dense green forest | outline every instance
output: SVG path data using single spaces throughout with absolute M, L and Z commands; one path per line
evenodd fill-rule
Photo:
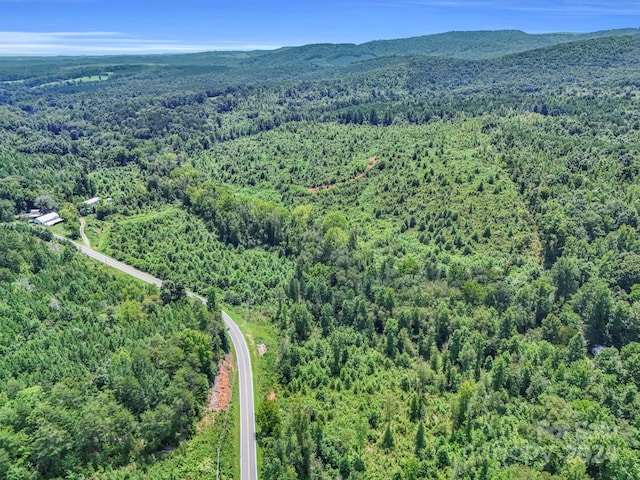
M 257 360 L 259 446 L 263 479 L 637 479 L 640 471 L 640 43 L 637 29 L 581 35 L 527 35 L 520 32 L 466 32 L 360 45 L 316 45 L 265 52 L 211 53 L 172 56 L 35 59 L 0 59 L 0 220 L 7 222 L 28 208 L 59 211 L 68 221 L 55 228 L 74 239 L 81 214 L 95 248 L 196 292 L 213 295 L 243 312 L 250 339 L 267 344 L 268 354 Z M 46 243 L 25 229 L 0 229 L 2 352 L 0 375 L 0 466 L 9 478 L 54 478 L 72 475 L 105 478 L 198 478 L 197 470 L 181 471 L 190 447 L 180 446 L 168 460 L 154 455 L 191 437 L 225 340 L 217 316 L 199 305 L 135 284 L 78 258 L 69 248 Z M 95 195 L 114 200 L 88 209 L 81 201 Z M 86 423 L 96 413 L 107 425 Z
M 2 478 L 19 479 L 72 477 L 80 473 L 101 472 L 153 454 L 164 448 L 177 446 L 179 441 L 192 433 L 216 370 L 217 361 L 227 345 L 219 316 L 197 303 L 179 297 L 169 298 L 155 288 L 144 286 L 81 258 L 74 248 L 44 241 L 25 228 L 1 228 L 0 287 L 1 330 L 0 385 L 0 471 Z

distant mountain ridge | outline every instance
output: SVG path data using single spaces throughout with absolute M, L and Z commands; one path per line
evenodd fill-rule
M 573 41 L 615 36 L 640 35 L 640 29 L 620 29 L 581 34 L 567 33 L 530 34 L 517 30 L 480 31 L 455 31 L 439 34 L 395 40 L 374 41 L 362 45 L 374 51 L 380 56 L 394 51 L 398 54 L 440 56 L 465 59 L 486 59 L 562 43 L 568 43 Z
M 516 30 L 450 32 L 439 34 L 391 40 L 378 40 L 361 44 L 314 44 L 263 51 L 218 51 L 181 54 L 127 55 L 83 57 L 0 57 L 0 81 L 16 81 L 32 78 L 36 84 L 100 74 L 104 72 L 114 72 L 116 78 L 154 69 L 154 76 L 162 73 L 170 75 L 189 76 L 213 74 L 218 75 L 229 75 L 233 78 L 284 80 L 306 75 L 310 78 L 320 78 L 339 73 L 364 70 L 379 62 L 395 63 L 404 59 L 417 57 L 456 61 L 490 61 L 516 54 L 538 51 L 544 57 L 544 49 L 588 41 L 598 42 L 605 39 L 640 38 L 640 29 L 621 29 L 586 33 L 565 33 L 531 34 Z
M 267 60 L 274 63 L 309 63 L 321 66 L 328 65 L 342 65 L 375 58 L 394 56 L 433 56 L 472 60 L 488 59 L 564 43 L 600 38 L 624 36 L 640 36 L 640 29 L 620 29 L 585 33 L 564 33 L 530 34 L 517 30 L 475 31 L 455 31 L 438 34 L 390 40 L 378 40 L 361 44 L 313 44 L 296 47 L 286 47 L 265 53 L 248 59 L 247 63 L 261 64 Z

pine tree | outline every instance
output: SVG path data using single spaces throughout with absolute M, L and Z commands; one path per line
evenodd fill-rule
M 409 415 L 410 419 L 412 422 L 416 422 L 420 417 L 420 408 L 418 400 L 417 395 L 414 394 L 411 399 L 410 404 L 410 408 Z
M 426 447 L 425 429 L 423 423 L 424 422 L 420 422 L 418 428 L 416 436 L 415 445 L 415 453 L 419 458 Z
M 217 312 L 219 308 L 217 297 L 216 289 L 214 287 L 210 287 L 207 291 L 207 307 L 209 311 L 213 312 Z
M 383 439 L 382 445 L 385 449 L 389 450 L 393 449 L 394 445 L 394 440 L 393 433 L 390 424 L 388 422 Z

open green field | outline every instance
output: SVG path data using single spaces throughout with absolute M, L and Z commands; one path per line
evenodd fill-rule
M 34 88 L 42 88 L 58 86 L 97 82 L 107 81 L 112 74 L 112 72 L 108 72 L 104 74 L 85 76 L 73 78 L 57 81 L 44 83 Z

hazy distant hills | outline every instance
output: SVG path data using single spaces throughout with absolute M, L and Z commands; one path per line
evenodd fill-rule
M 337 72 L 359 72 L 366 75 L 376 72 L 380 76 L 384 70 L 395 71 L 395 78 L 402 78 L 415 89 L 421 84 L 421 89 L 447 89 L 465 86 L 472 86 L 484 90 L 502 86 L 520 90 L 530 88 L 539 89 L 544 86 L 556 86 L 583 83 L 595 84 L 599 79 L 610 81 L 637 80 L 637 72 L 640 67 L 640 36 L 624 36 L 584 40 L 551 46 L 480 61 L 423 56 L 403 57 L 387 57 L 338 68 Z
M 582 34 L 564 33 L 530 34 L 514 30 L 454 32 L 401 39 L 374 41 L 359 45 L 351 44 L 315 44 L 298 47 L 283 48 L 250 58 L 246 63 L 258 65 L 267 62 L 274 64 L 287 63 L 291 64 L 310 63 L 316 65 L 342 65 L 375 58 L 395 56 L 432 56 L 465 59 L 488 59 L 559 44 L 589 39 L 617 36 L 640 35 L 640 29 L 621 29 Z
M 207 52 L 188 54 L 144 55 L 88 57 L 0 57 L 0 81 L 28 80 L 26 86 L 47 85 L 51 82 L 101 74 L 105 72 L 114 73 L 112 80 L 123 76 L 142 75 L 158 79 L 166 77 L 191 77 L 203 75 L 215 75 L 217 80 L 233 79 L 234 82 L 324 78 L 339 74 L 343 75 L 396 64 L 405 64 L 406 60 L 420 57 L 430 64 L 441 65 L 442 61 L 449 62 L 449 68 L 459 68 L 460 62 L 483 60 L 485 65 L 491 65 L 491 61 L 526 52 L 524 58 L 536 62 L 549 62 L 549 54 L 554 58 L 553 63 L 573 61 L 575 52 L 560 60 L 564 53 L 576 48 L 581 52 L 589 51 L 605 61 L 608 52 L 602 49 L 608 39 L 628 39 L 612 43 L 614 49 L 624 49 L 624 42 L 629 41 L 634 46 L 640 37 L 640 29 L 621 29 L 581 34 L 567 33 L 529 34 L 516 30 L 453 32 L 402 39 L 374 41 L 362 44 L 314 44 L 296 47 L 286 47 L 269 51 L 229 52 Z M 566 49 L 547 50 L 549 47 L 575 45 Z
M 456 31 L 439 34 L 393 40 L 376 41 L 361 45 L 378 56 L 401 55 L 417 55 L 440 56 L 467 59 L 475 59 L 488 58 L 573 40 L 575 36 L 567 34 L 530 35 L 521 31 L 511 30 L 501 31 L 476 31 L 466 32 Z
M 417 55 L 440 56 L 464 59 L 483 59 L 492 58 L 558 44 L 588 39 L 616 36 L 639 35 L 640 29 L 620 29 L 581 34 L 566 33 L 530 34 L 515 30 L 487 31 L 453 32 L 395 40 L 375 41 L 361 45 L 378 56 L 399 55 Z

